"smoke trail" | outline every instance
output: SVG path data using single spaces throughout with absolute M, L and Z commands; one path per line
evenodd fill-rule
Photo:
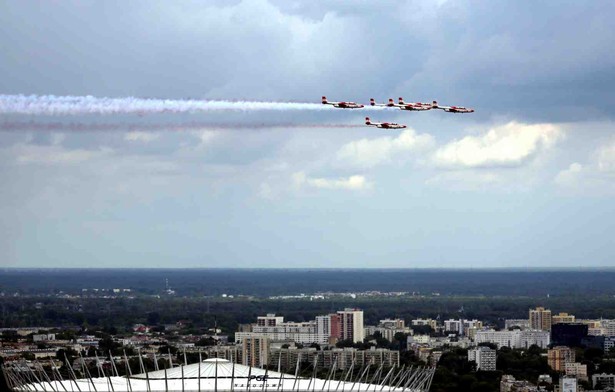
M 310 110 L 329 110 L 333 107 L 316 103 L 280 102 L 240 101 L 208 100 L 199 100 L 149 99 L 129 97 L 121 98 L 99 98 L 91 96 L 56 96 L 50 95 L 40 96 L 32 95 L 28 96 L 22 95 L 0 95 L 0 114 L 56 115 L 106 114 L 140 114 L 201 112 L 216 111 L 269 111 Z M 375 109 L 372 107 L 365 107 L 369 109 Z
M 251 124 L 241 123 L 237 124 L 227 123 L 218 123 L 192 122 L 176 124 L 170 123 L 100 123 L 64 122 L 41 122 L 27 121 L 23 122 L 11 121 L 0 122 L 0 132 L 23 131 L 48 132 L 99 132 L 112 131 L 167 132 L 176 132 L 206 130 L 231 130 L 254 129 L 312 128 L 362 128 L 366 126 L 362 124 L 322 124 L 312 123 L 308 124 L 294 123 L 267 123 Z

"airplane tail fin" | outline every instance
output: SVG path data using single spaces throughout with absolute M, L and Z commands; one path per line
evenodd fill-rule
M 404 101 L 402 97 L 398 97 L 400 98 L 398 100 L 399 104 L 404 104 Z
M 389 102 L 389 105 L 394 105 L 394 101 L 391 97 L 388 102 Z
M 370 98 L 370 104 L 371 106 L 375 106 L 376 104 L 375 100 L 373 99 L 375 98 Z
M 367 125 L 371 125 L 371 122 L 369 117 L 366 117 L 365 120 L 365 124 Z
M 432 100 L 432 107 L 438 107 L 438 102 L 434 100 L 433 102 Z
M 322 104 L 327 104 L 328 102 L 326 96 L 322 96 Z

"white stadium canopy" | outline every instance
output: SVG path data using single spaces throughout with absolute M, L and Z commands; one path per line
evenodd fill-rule
M 3 371 L 9 387 L 14 391 L 79 392 L 148 392 L 176 391 L 189 392 L 195 391 L 254 392 L 302 391 L 352 392 L 421 392 L 429 389 L 435 368 L 392 368 L 384 374 L 382 367 L 368 366 L 343 372 L 329 369 L 329 377 L 325 379 L 313 377 L 302 377 L 233 363 L 224 359 L 211 358 L 201 362 L 167 369 L 137 374 L 127 377 L 112 375 L 75 379 L 62 379 L 58 374 L 51 377 L 40 370 L 33 370 L 29 367 L 4 365 Z

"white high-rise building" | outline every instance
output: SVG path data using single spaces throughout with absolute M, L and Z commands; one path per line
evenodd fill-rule
M 444 322 L 444 330 L 447 332 L 454 332 L 461 336 L 467 336 L 470 329 L 477 330 L 483 328 L 483 322 L 475 319 L 471 320 L 460 319 L 458 320 L 450 319 L 445 321 Z
M 266 326 L 252 325 L 252 332 L 235 332 L 235 341 L 240 344 L 245 339 L 255 336 L 263 336 L 268 338 L 272 341 L 292 341 L 303 344 L 310 344 L 314 343 L 321 344 L 327 344 L 329 339 L 329 334 L 319 334 L 317 331 L 317 325 L 315 321 L 298 323 L 294 322 L 285 322 L 272 326 Z
M 316 319 L 316 329 L 318 334 L 322 334 L 324 335 L 331 336 L 332 334 L 332 328 L 331 315 L 325 315 L 323 316 L 317 316 Z
M 523 348 L 527 349 L 532 345 L 537 345 L 538 347 L 545 348 L 550 344 L 550 333 L 547 331 L 539 331 L 529 330 L 523 331 L 519 330 L 507 331 L 496 331 L 491 330 L 487 331 L 476 331 L 474 340 L 476 344 L 483 343 L 495 343 L 498 347 Z
M 476 370 L 489 371 L 496 371 L 496 350 L 484 346 L 473 349 L 468 350 L 468 360 L 476 362 Z
M 281 316 L 277 316 L 274 314 L 269 313 L 265 316 L 258 316 L 257 319 L 257 323 L 255 323 L 259 326 L 275 326 L 283 323 L 285 319 Z
M 362 342 L 364 338 L 363 311 L 358 309 L 346 308 L 345 310 L 336 312 L 340 318 L 339 320 L 340 324 L 340 338 L 343 340 L 349 339 L 355 342 Z
M 463 334 L 463 324 L 462 320 L 458 320 L 450 319 L 444 321 L 444 328 L 446 332 L 454 332 L 459 334 Z

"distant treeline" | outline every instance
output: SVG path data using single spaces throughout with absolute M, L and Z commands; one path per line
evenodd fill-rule
M 164 292 L 166 279 L 179 296 L 217 296 L 222 294 L 239 295 L 267 296 L 322 292 L 404 291 L 424 294 L 439 293 L 443 295 L 525 296 L 534 297 L 561 296 L 571 297 L 605 295 L 615 295 L 615 269 L 593 270 L 507 269 L 479 270 L 464 269 L 458 270 L 435 269 L 212 269 L 0 269 L 0 292 L 29 294 L 76 293 L 84 289 L 97 289 L 127 288 L 141 294 L 158 294 Z
M 303 321 L 312 320 L 318 315 L 326 314 L 348 307 L 357 307 L 364 310 L 365 324 L 374 325 L 380 320 L 388 317 L 405 319 L 408 323 L 414 318 L 456 318 L 479 319 L 502 328 L 506 318 L 528 318 L 528 308 L 544 306 L 555 312 L 568 312 L 580 318 L 615 318 L 615 300 L 612 296 L 531 298 L 525 297 L 473 297 L 467 296 L 422 298 L 418 297 L 338 299 L 332 300 L 284 300 L 162 297 L 158 298 L 142 296 L 134 298 L 32 298 L 20 297 L 0 298 L 0 327 L 53 326 L 70 326 L 97 327 L 120 331 L 129 329 L 136 323 L 155 325 L 175 324 L 180 321 L 195 333 L 205 332 L 216 323 L 226 334 L 235 332 L 239 324 L 256 322 L 256 317 L 268 313 L 275 313 L 290 321 Z

